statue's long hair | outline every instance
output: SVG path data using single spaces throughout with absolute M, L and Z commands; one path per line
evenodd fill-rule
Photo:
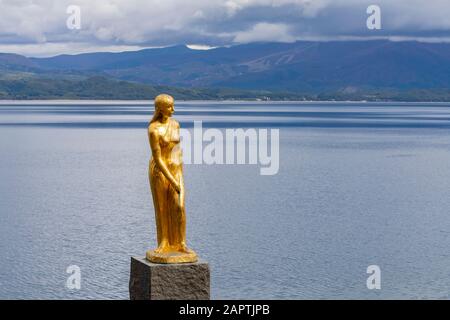
M 150 123 L 152 123 L 159 120 L 161 117 L 161 110 L 163 106 L 170 104 L 172 104 L 174 101 L 173 97 L 167 94 L 160 94 L 155 98 L 154 103 L 155 109 L 153 117 Z

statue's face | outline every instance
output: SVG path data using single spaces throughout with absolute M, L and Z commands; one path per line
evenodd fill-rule
M 161 112 L 162 112 L 164 116 L 169 117 L 174 113 L 174 103 L 172 100 L 170 103 L 166 103 L 162 105 Z

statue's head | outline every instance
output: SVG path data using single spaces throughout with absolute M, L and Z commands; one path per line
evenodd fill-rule
M 156 97 L 154 101 L 155 107 L 155 111 L 154 116 L 152 121 L 157 120 L 162 115 L 169 117 L 173 114 L 174 110 L 174 98 L 171 96 L 167 94 L 161 94 Z

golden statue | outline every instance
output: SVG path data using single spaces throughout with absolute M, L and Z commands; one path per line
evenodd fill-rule
M 197 261 L 197 254 L 186 246 L 185 194 L 183 177 L 182 158 L 180 143 L 179 123 L 171 117 L 174 111 L 174 100 L 170 95 L 162 94 L 155 97 L 155 112 L 148 128 L 148 133 L 152 154 L 149 166 L 149 178 L 155 212 L 158 245 L 157 249 L 147 251 L 146 256 L 147 260 L 157 263 L 184 263 Z

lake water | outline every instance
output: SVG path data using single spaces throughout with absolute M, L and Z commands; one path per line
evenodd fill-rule
M 187 192 L 187 234 L 189 245 L 211 266 L 212 299 L 301 299 L 450 298 L 450 104 L 352 103 L 320 103 L 178 102 L 175 115 L 183 127 L 190 128 L 194 120 L 203 120 L 203 127 L 232 128 L 280 128 L 280 165 L 278 175 L 260 176 L 258 165 L 185 165 L 185 177 Z M 2 102 L 0 108 L 0 298 L 127 299 L 130 256 L 141 256 L 156 245 L 153 208 L 147 177 L 149 150 L 146 128 L 153 111 L 150 104 L 141 102 L 66 103 L 62 102 L 15 103 Z M 378 265 L 381 270 L 381 290 L 368 290 L 366 284 L 368 265 Z M 81 290 L 68 290 L 66 268 L 75 264 L 81 268 Z

